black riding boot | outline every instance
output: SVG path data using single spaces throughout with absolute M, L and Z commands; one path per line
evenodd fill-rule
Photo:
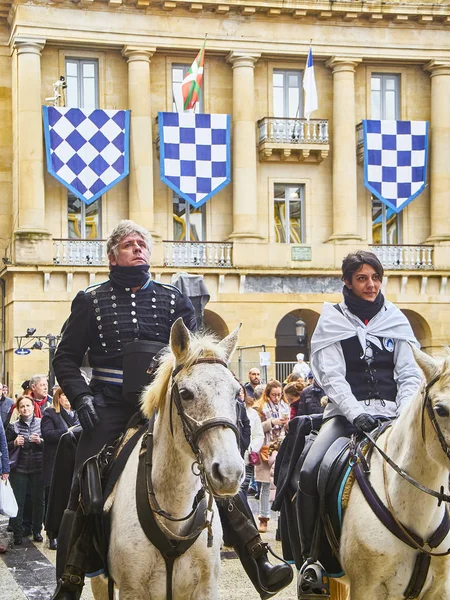
M 316 540 L 319 532 L 318 515 L 318 508 L 319 500 L 317 496 L 307 494 L 299 488 L 297 494 L 297 513 L 302 554 L 304 562 L 300 570 L 297 583 L 298 589 L 298 600 L 309 600 L 317 599 L 324 600 L 329 598 L 329 584 L 328 579 L 324 574 L 324 570 L 321 564 L 317 559 L 317 553 L 318 549 Z
M 231 500 L 218 502 L 220 514 L 226 540 L 231 544 L 238 555 L 247 574 L 263 600 L 267 600 L 292 582 L 293 576 L 292 567 L 286 563 L 272 565 L 268 558 L 268 545 L 263 543 L 259 534 L 251 511 L 243 495 L 240 493 Z

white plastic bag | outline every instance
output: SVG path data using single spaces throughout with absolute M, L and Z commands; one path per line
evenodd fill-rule
M 0 480 L 0 513 L 8 517 L 16 517 L 18 512 L 18 506 L 9 480 Z

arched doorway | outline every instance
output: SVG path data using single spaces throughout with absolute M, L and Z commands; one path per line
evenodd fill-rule
M 310 346 L 310 341 L 320 315 L 315 311 L 308 309 L 298 309 L 287 314 L 278 323 L 275 334 L 276 340 L 276 361 L 281 362 L 296 361 L 296 354 L 302 352 L 305 356 L 305 360 L 309 360 Z M 304 343 L 299 344 L 296 335 L 296 329 L 295 324 L 298 319 L 302 319 L 306 325 L 306 337 Z
M 229 329 L 224 320 L 218 315 L 211 310 L 205 309 L 203 321 L 204 327 L 217 335 L 219 339 L 223 339 L 225 337 L 229 334 Z
M 422 349 L 425 350 L 432 345 L 432 339 L 431 330 L 426 320 L 419 314 L 412 310 L 408 309 L 401 309 L 403 313 L 407 318 L 410 324 L 417 339 L 421 345 Z

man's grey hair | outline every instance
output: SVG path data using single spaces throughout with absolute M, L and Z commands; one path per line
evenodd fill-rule
M 36 374 L 30 379 L 29 384 L 30 388 L 34 385 L 38 384 L 42 379 L 48 380 L 48 379 L 47 375 L 43 374 Z
M 106 249 L 109 258 L 112 254 L 116 259 L 118 255 L 118 247 L 121 240 L 125 237 L 132 234 L 139 234 L 146 243 L 148 250 L 151 251 L 152 243 L 151 236 L 147 229 L 130 220 L 121 220 L 112 232 L 107 240 Z

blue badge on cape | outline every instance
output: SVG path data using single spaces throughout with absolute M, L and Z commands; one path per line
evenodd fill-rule
M 394 342 L 392 338 L 383 338 L 383 345 L 386 350 L 390 352 L 393 352 L 394 350 Z

